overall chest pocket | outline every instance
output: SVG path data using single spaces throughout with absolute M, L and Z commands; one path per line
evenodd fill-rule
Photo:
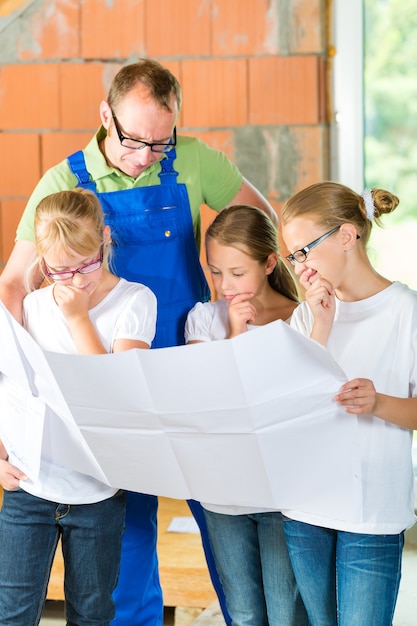
M 110 226 L 113 244 L 116 246 L 159 243 L 173 241 L 178 238 L 180 230 L 179 218 L 176 206 L 165 206 L 161 208 L 152 208 L 139 212 L 133 212 L 119 213 L 115 214 L 111 211 L 105 213 L 105 223 Z

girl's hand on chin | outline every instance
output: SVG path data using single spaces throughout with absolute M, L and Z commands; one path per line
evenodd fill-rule
M 323 324 L 330 328 L 332 326 L 334 318 L 336 302 L 335 297 L 335 292 L 330 282 L 320 276 L 316 272 L 316 279 L 307 288 L 305 294 L 306 299 L 317 323 Z
M 257 311 L 254 305 L 250 300 L 254 297 L 254 293 L 243 293 L 241 294 L 237 294 L 229 303 L 228 313 L 229 315 L 229 322 L 231 331 L 229 337 L 232 337 L 247 331 L 247 323 L 254 323 L 257 315 Z
M 57 304 L 67 319 L 75 317 L 84 317 L 88 316 L 89 298 L 90 297 L 87 289 L 78 288 L 72 285 L 68 285 L 54 284 L 54 298 Z
M 307 290 L 314 282 L 319 276 L 319 275 L 316 270 L 315 270 L 311 268 L 306 268 L 299 277 L 300 283 L 305 290 Z

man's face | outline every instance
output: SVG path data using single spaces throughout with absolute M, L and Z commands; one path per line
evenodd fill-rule
M 163 153 L 152 151 L 151 147 L 147 146 L 140 149 L 127 148 L 120 143 L 119 133 L 126 137 L 150 143 L 168 143 L 172 136 L 178 115 L 176 100 L 172 95 L 171 113 L 152 100 L 146 87 L 138 85 L 122 100 L 117 105 L 117 110 L 111 110 L 109 104 L 103 100 L 100 106 L 100 113 L 103 126 L 107 131 L 107 135 L 101 147 L 109 165 L 118 169 L 132 178 L 136 178 L 151 165 L 162 158 Z M 112 116 L 116 116 L 116 122 Z

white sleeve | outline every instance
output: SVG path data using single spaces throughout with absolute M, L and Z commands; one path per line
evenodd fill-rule
M 309 307 L 306 301 L 300 303 L 293 312 L 290 321 L 290 326 L 298 331 L 305 336 L 309 337 L 311 333 L 313 324 L 313 316 Z
M 122 311 L 117 320 L 113 336 L 113 341 L 117 339 L 130 339 L 144 342 L 151 345 L 155 335 L 156 329 L 157 303 L 154 293 L 146 286 L 138 284 L 138 288 L 131 297 L 127 299 Z
M 209 302 L 210 303 L 197 303 L 189 313 L 185 325 L 185 343 L 192 341 L 211 341 L 216 339 L 217 337 L 213 336 L 213 319 L 215 311 L 215 307 L 213 303 Z

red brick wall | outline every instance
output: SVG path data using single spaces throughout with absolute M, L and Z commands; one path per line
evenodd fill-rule
M 249 179 L 267 196 L 278 212 L 283 201 L 297 189 L 328 176 L 326 104 L 325 11 L 322 0 L 146 0 L 42 0 L 27 2 L 9 0 L 0 11 L 0 228 L 0 261 L 4 262 L 11 250 L 16 226 L 27 199 L 38 179 L 46 169 L 86 143 L 99 125 L 98 104 L 105 97 L 112 78 L 121 65 L 142 56 L 154 57 L 170 68 L 182 83 L 184 103 L 179 125 L 180 132 L 194 134 L 227 153 Z M 205 223 L 211 219 L 210 212 L 204 210 Z

